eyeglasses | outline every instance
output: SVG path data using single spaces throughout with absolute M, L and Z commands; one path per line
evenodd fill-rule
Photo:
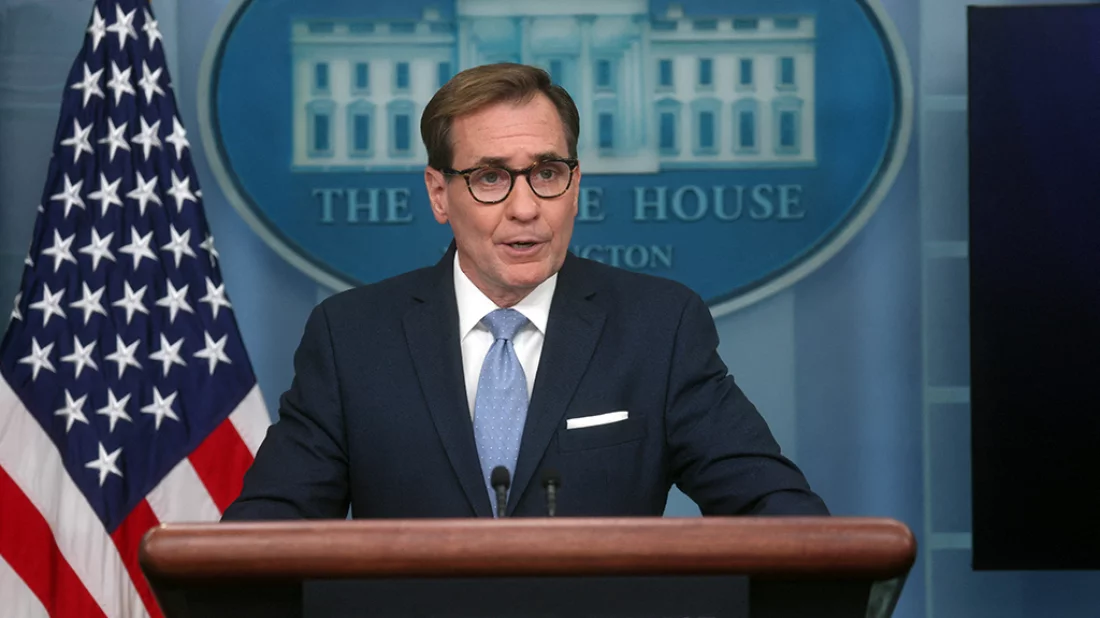
M 578 159 L 549 159 L 537 162 L 526 168 L 515 170 L 499 166 L 482 166 L 461 170 L 447 168 L 439 170 L 444 174 L 450 176 L 463 176 L 472 197 L 477 201 L 484 204 L 497 204 L 507 199 L 513 189 L 517 176 L 525 176 L 534 194 L 542 199 L 549 199 L 561 196 L 570 188 L 574 170 L 578 164 Z

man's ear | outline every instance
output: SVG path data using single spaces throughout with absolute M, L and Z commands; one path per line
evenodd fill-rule
M 424 176 L 425 184 L 434 217 L 438 223 L 442 224 L 447 223 L 449 219 L 448 214 L 447 178 L 439 171 L 427 165 Z

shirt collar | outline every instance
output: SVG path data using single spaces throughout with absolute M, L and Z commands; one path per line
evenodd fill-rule
M 460 267 L 458 252 L 456 250 L 453 265 L 455 293 L 459 315 L 460 340 L 464 339 L 480 322 L 483 317 L 499 307 L 482 292 L 467 276 Z M 556 286 L 557 272 L 533 290 L 524 298 L 512 307 L 521 313 L 545 336 L 551 302 Z

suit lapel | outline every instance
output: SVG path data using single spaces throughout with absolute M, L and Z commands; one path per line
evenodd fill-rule
M 583 264 L 568 254 L 560 273 L 552 304 L 538 370 L 529 407 L 511 490 L 507 513 L 512 514 L 531 481 L 578 385 L 587 368 L 603 328 L 606 313 L 589 299 L 596 291 L 584 276 Z
M 453 468 L 475 513 L 483 517 L 493 515 L 483 480 L 464 386 L 460 344 L 458 337 L 458 319 L 452 272 L 454 252 L 452 248 L 436 267 L 432 282 L 416 295 L 420 301 L 407 312 L 404 319 L 406 338 L 419 381 L 435 425 Z

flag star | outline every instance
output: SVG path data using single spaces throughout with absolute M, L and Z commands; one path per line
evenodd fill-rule
M 92 74 L 86 62 L 83 67 L 84 76 L 82 81 L 72 84 L 71 89 L 81 90 L 83 94 L 83 107 L 86 107 L 91 97 L 96 96 L 104 99 L 104 93 L 100 87 L 99 82 L 100 77 L 103 72 L 103 68 L 93 73 Z
M 185 367 L 186 363 L 179 353 L 180 348 L 184 342 L 184 337 L 174 343 L 170 343 L 165 335 L 160 333 L 161 346 L 159 350 L 149 355 L 149 359 L 158 361 L 162 363 L 163 375 L 167 376 L 172 364 L 177 364 Z
M 123 121 L 122 124 L 116 127 L 112 118 L 108 118 L 109 128 L 107 137 L 99 139 L 97 143 L 104 144 L 108 144 L 110 149 L 109 158 L 109 162 L 112 162 L 117 150 L 120 149 L 131 151 L 130 146 L 124 134 L 129 121 Z
M 171 173 L 172 181 L 172 186 L 166 193 L 175 199 L 177 207 L 177 212 L 182 212 L 182 208 L 187 199 L 197 203 L 197 198 L 191 191 L 189 186 L 191 180 L 189 176 L 181 180 L 176 174 L 174 169 Z
M 156 301 L 156 306 L 167 307 L 170 313 L 170 324 L 173 323 L 175 318 L 180 310 L 190 313 L 195 313 L 193 309 L 186 299 L 186 295 L 188 291 L 189 285 L 185 285 L 181 288 L 177 290 L 171 281 L 167 281 L 167 285 L 168 289 L 164 297 Z
M 122 451 L 122 446 L 108 454 L 101 441 L 98 445 L 99 454 L 96 460 L 86 463 L 85 467 L 89 469 L 96 469 L 99 473 L 99 484 L 101 488 L 110 474 L 115 474 L 121 478 L 123 476 L 117 465 L 117 460 Z
M 174 256 L 176 266 L 178 269 L 183 255 L 195 258 L 197 256 L 189 244 L 191 232 L 190 228 L 179 234 L 174 226 L 168 226 L 172 237 L 172 241 L 161 247 L 161 251 L 170 251 Z
M 71 303 L 69 307 L 80 309 L 84 311 L 84 323 L 86 326 L 90 318 L 93 313 L 98 313 L 104 316 L 108 315 L 101 302 L 106 286 L 102 286 L 93 293 L 86 282 L 82 283 L 83 289 L 83 296 L 81 300 Z
M 173 132 L 165 138 L 165 141 L 175 146 L 176 158 L 178 160 L 182 157 L 183 150 L 190 147 L 190 143 L 186 136 L 187 133 L 182 124 L 177 117 L 173 117 Z
M 73 184 L 67 173 L 64 177 L 64 183 L 65 187 L 62 192 L 52 195 L 50 199 L 53 201 L 63 201 L 65 204 L 65 209 L 64 216 L 67 218 L 73 206 L 78 206 L 82 209 L 87 208 L 80 194 L 84 180 L 82 178 Z
M 148 125 L 144 117 L 140 117 L 141 129 L 139 134 L 133 137 L 132 143 L 143 146 L 143 154 L 146 160 L 149 158 L 151 148 L 162 148 L 162 143 L 158 135 L 161 121 L 157 120 L 152 126 Z
M 64 288 L 59 289 L 56 293 L 52 293 L 48 284 L 44 284 L 43 299 L 29 305 L 29 308 L 39 310 L 43 312 L 43 327 L 47 325 L 52 315 L 56 315 L 64 319 L 66 317 L 64 311 L 60 308 L 61 298 L 65 292 Z
M 138 37 L 133 25 L 136 9 L 124 14 L 121 6 L 116 5 L 116 19 L 114 23 L 106 28 L 106 32 L 112 32 L 118 35 L 120 49 L 125 49 L 127 36 L 137 41 Z
M 120 336 L 116 334 L 116 351 L 105 356 L 105 360 L 114 362 L 118 365 L 119 379 L 123 376 L 127 367 L 132 366 L 140 370 L 142 369 L 141 364 L 134 358 L 137 346 L 141 343 L 139 338 L 129 344 L 125 344 Z
M 165 95 L 164 91 L 160 86 L 158 82 L 163 69 L 159 68 L 154 71 L 150 70 L 146 61 L 142 60 L 142 71 L 143 75 L 137 85 L 143 89 L 147 102 L 152 102 L 154 94 Z
M 34 268 L 35 264 L 34 260 L 32 257 L 30 252 L 28 252 L 24 259 L 24 264 L 32 268 Z
M 14 305 L 13 309 L 11 313 L 11 321 L 18 320 L 22 321 L 23 316 L 20 310 L 20 305 L 22 297 L 22 292 L 20 291 L 15 295 Z
M 114 232 L 109 233 L 104 237 L 100 237 L 97 230 L 93 227 L 91 232 L 92 236 L 91 240 L 87 245 L 78 249 L 78 253 L 89 255 L 93 263 L 93 272 L 97 269 L 101 259 L 105 258 L 114 262 L 116 260 L 109 248 Z
M 199 246 L 200 248 L 205 250 L 208 252 L 210 261 L 212 268 L 215 264 L 215 260 L 220 256 L 214 245 L 214 237 L 208 234 L 203 242 Z
M 164 39 L 158 28 L 158 22 L 154 20 L 153 16 L 146 8 L 144 11 L 144 24 L 142 27 L 143 32 L 145 32 L 148 39 L 150 52 L 154 48 L 156 41 Z
M 40 370 L 44 368 L 51 372 L 56 373 L 56 369 L 49 359 L 54 343 L 47 344 L 44 348 L 39 346 L 36 338 L 32 337 L 32 351 L 30 355 L 19 359 L 18 363 L 32 365 L 32 383 L 37 377 Z
M 45 212 L 43 207 L 40 203 L 38 206 L 37 204 L 36 211 L 41 214 Z
M 62 416 L 66 418 L 66 434 L 68 433 L 75 422 L 80 422 L 88 425 L 88 420 L 83 411 L 83 407 L 88 395 L 86 395 L 74 400 L 69 390 L 65 389 L 66 406 L 53 412 L 55 416 Z
M 126 413 L 125 409 L 132 395 L 127 394 L 120 400 L 114 395 L 113 390 L 109 388 L 108 391 L 109 402 L 107 406 L 96 410 L 96 415 L 108 416 L 110 424 L 109 432 L 113 432 L 118 420 L 124 420 L 132 422 L 132 418 Z
M 60 142 L 62 146 L 73 146 L 74 154 L 73 164 L 78 163 L 82 153 L 86 152 L 90 154 L 94 154 L 94 150 L 91 145 L 89 140 L 89 136 L 94 127 L 94 121 L 85 127 L 81 126 L 79 120 L 74 118 L 73 123 L 74 127 L 72 137 L 66 138 Z
M 111 64 L 112 72 L 111 80 L 107 83 L 107 87 L 113 91 L 116 104 L 117 106 L 124 94 L 129 94 L 136 97 L 136 92 L 131 82 L 131 75 L 132 67 L 128 67 L 124 70 L 120 69 L 118 65 L 112 60 Z
M 204 302 L 209 304 L 213 313 L 213 317 L 216 319 L 218 315 L 220 306 L 231 308 L 231 303 L 227 300 L 226 296 L 224 283 L 215 287 L 211 279 L 207 276 L 206 281 L 207 294 L 200 299 L 200 302 Z
M 67 261 L 76 264 L 76 260 L 71 251 L 71 247 L 72 243 L 75 238 L 75 233 L 66 238 L 62 239 L 58 231 L 53 230 L 54 242 L 53 246 L 42 250 L 42 255 L 51 255 L 54 259 L 54 273 L 58 271 L 62 262 Z
M 120 247 L 119 252 L 132 255 L 133 261 L 133 266 L 136 271 L 141 262 L 142 258 L 147 258 L 155 262 L 158 259 L 149 246 L 152 240 L 153 232 L 151 231 L 144 236 L 139 236 L 136 227 L 131 227 L 131 244 Z
M 136 188 L 127 193 L 127 197 L 134 199 L 139 203 L 140 214 L 144 217 L 146 207 L 150 201 L 154 202 L 158 205 L 163 205 L 161 199 L 156 192 L 156 187 L 157 179 L 154 174 L 147 182 L 140 171 L 136 173 Z
M 206 359 L 209 364 L 209 371 L 212 376 L 219 361 L 231 365 L 231 361 L 224 351 L 224 348 L 228 339 L 228 335 L 223 335 L 216 343 L 212 338 L 208 332 L 204 331 L 205 343 L 205 347 L 201 350 L 193 354 L 194 357 Z
M 153 388 L 154 402 L 140 409 L 142 413 L 155 415 L 155 427 L 158 431 L 161 423 L 165 417 L 170 418 L 176 421 L 180 420 L 172 409 L 172 405 L 177 395 L 176 391 L 167 396 L 169 397 L 162 397 L 155 385 Z
M 95 6 L 92 19 L 93 23 L 85 30 L 92 36 L 93 46 L 93 52 L 96 52 L 100 43 L 107 33 L 106 24 L 105 20 Z
M 118 196 L 118 184 L 123 181 L 121 177 L 116 178 L 114 182 L 108 182 L 106 173 L 99 172 L 99 190 L 88 194 L 88 199 L 99 200 L 99 207 L 103 214 L 106 215 L 112 204 L 121 207 L 122 203 Z
M 78 337 L 74 334 L 74 352 L 61 358 L 61 361 L 73 363 L 76 378 L 79 378 L 85 366 L 91 367 L 94 370 L 98 371 L 98 366 L 92 357 L 93 351 L 97 342 L 93 339 L 91 343 L 86 346 L 82 345 Z
M 145 307 L 142 299 L 147 290 L 148 286 L 144 286 L 135 292 L 128 281 L 124 283 L 124 291 L 125 297 L 113 303 L 112 306 L 124 308 L 126 311 L 126 324 L 129 325 L 135 312 L 139 312 L 148 315 L 150 311 Z

